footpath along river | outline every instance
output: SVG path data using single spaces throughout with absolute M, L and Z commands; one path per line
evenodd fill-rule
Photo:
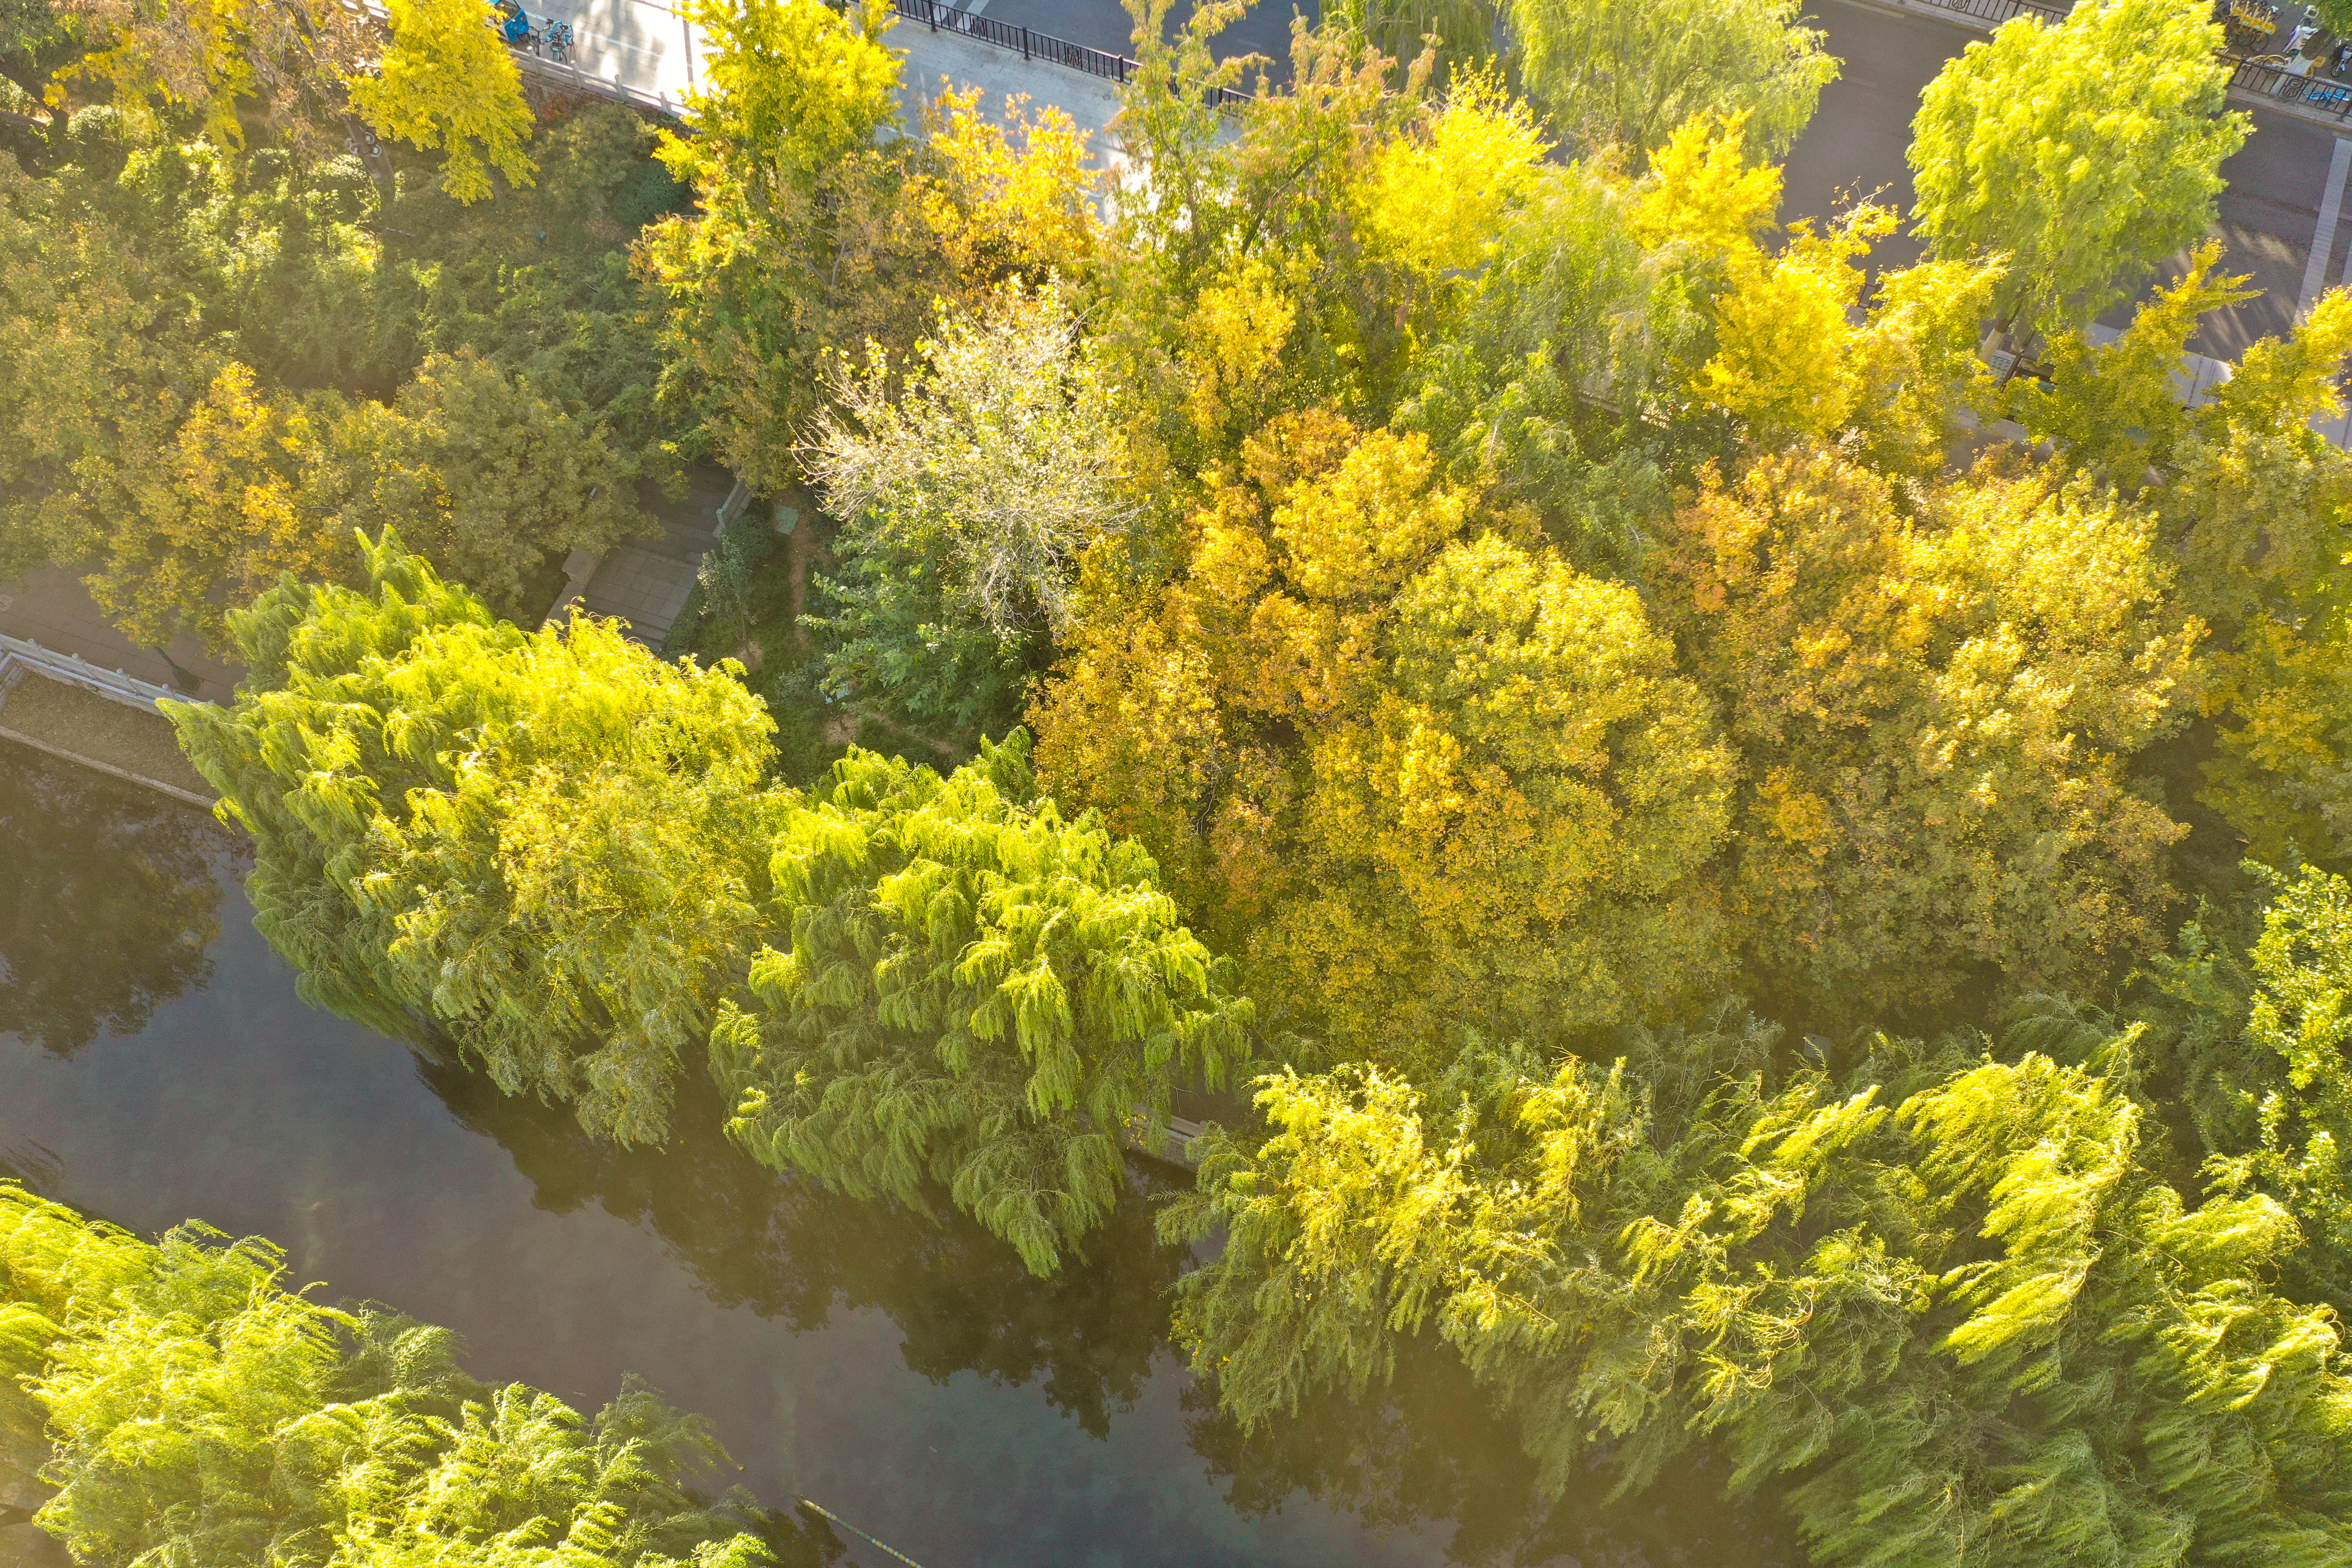
M 1713 1477 L 1690 1475 L 1611 1507 L 1602 1476 L 1556 1507 L 1535 1499 L 1514 1438 L 1443 1354 L 1412 1355 L 1393 1394 L 1359 1405 L 1337 1403 L 1251 1437 L 1219 1418 L 1166 1342 L 1166 1289 L 1189 1259 L 1151 1239 L 1150 1196 L 1169 1180 L 1139 1163 L 1132 1196 L 1086 1266 L 1041 1283 L 977 1229 L 832 1197 L 763 1172 L 723 1143 L 712 1095 L 690 1095 L 669 1148 L 621 1152 L 586 1141 L 563 1110 L 501 1097 L 488 1083 L 309 1005 L 250 922 L 242 846 L 201 811 L 0 742 L 0 1168 L 58 1199 L 148 1234 L 189 1217 L 284 1244 L 295 1280 L 323 1282 L 323 1299 L 368 1298 L 462 1332 L 478 1376 L 535 1384 L 593 1410 L 635 1371 L 677 1405 L 710 1416 L 757 1499 L 774 1508 L 808 1496 L 929 1568 L 1499 1563 L 1757 1568 L 1798 1558 L 1768 1514 L 1723 1503 Z M 26 1526 L 0 1531 L 0 1562 L 29 1561 Z M 843 1563 L 887 1568 L 888 1559 L 861 1544 Z

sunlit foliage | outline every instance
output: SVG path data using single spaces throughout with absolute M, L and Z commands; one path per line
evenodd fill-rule
M 906 763 L 853 752 L 814 799 L 789 811 L 773 839 L 770 874 L 792 915 L 789 951 L 764 950 L 751 965 L 750 1007 L 724 1004 L 712 1040 L 714 1073 L 739 1099 L 729 1133 L 768 1164 L 807 1170 L 857 1197 L 887 1196 L 919 1205 L 932 1183 L 1017 1248 L 1034 1273 L 1046 1273 L 1107 1216 L 1123 1184 L 1120 1131 L 1130 1123 L 1156 1138 L 1174 1084 L 1223 1085 L 1245 1057 L 1249 1009 L 1224 987 L 1223 967 L 1180 924 L 1142 850 L 1089 818 L 1069 823 L 1033 800 L 1024 744 L 992 749 L 946 780 Z
M 758 702 L 725 672 L 667 665 L 590 617 L 530 633 L 492 618 L 477 599 L 441 581 L 391 535 L 367 548 L 369 590 L 285 584 L 231 622 L 252 678 L 236 709 L 175 708 L 190 753 L 257 844 L 249 890 L 262 931 L 301 973 L 309 997 L 394 1034 L 441 1030 L 507 1089 L 572 1100 L 588 1125 L 627 1142 L 662 1137 L 681 1053 L 698 1042 L 759 913 L 758 791 L 770 721 Z
M 1755 153 L 1774 156 L 1785 152 L 1811 119 L 1822 89 L 1838 75 L 1839 62 L 1822 48 L 1822 34 L 1798 25 L 1801 6 L 1790 0 L 1519 0 L 1511 6 L 1511 25 L 1528 90 L 1548 109 L 1554 124 L 1589 154 L 1613 148 L 1637 163 L 1661 148 L 1680 125 L 1705 114 L 1738 117 Z
M 2116 953 L 2157 946 L 2166 849 L 2183 830 L 2130 788 L 2121 763 L 2177 721 L 2196 678 L 2193 653 L 2201 627 L 2168 609 L 2165 563 L 2153 552 L 2149 521 L 2086 486 L 2053 491 L 2046 476 L 1989 468 L 1902 503 L 1889 481 L 1833 453 L 1801 453 L 1758 460 L 1731 480 L 1713 481 L 1675 518 L 1652 566 L 1661 619 L 1677 636 L 1695 678 L 1719 699 L 1745 763 L 1731 907 L 1761 973 L 1834 1009 L 1930 1002 L 1976 973 L 1999 973 L 2032 987 L 2091 980 Z
M 1200 1196 L 1170 1214 L 1179 1235 L 1228 1227 L 1223 1253 L 1182 1283 L 1180 1331 L 1244 1420 L 1274 1418 L 1312 1387 L 1383 1377 L 1401 1335 L 1424 1328 L 1444 1336 L 1520 1416 L 1529 1448 L 1557 1487 L 1595 1444 L 1636 1484 L 1707 1440 L 1728 1451 L 1736 1489 L 1774 1479 L 1820 1563 L 1891 1564 L 2260 1560 L 2319 1564 L 2347 1552 L 2348 1367 L 2333 1318 L 2255 1283 L 2295 1246 L 2295 1223 L 2267 1197 L 2186 1198 L 2137 1160 L 2143 1112 L 2110 1080 L 2029 1052 L 1978 1058 L 1882 1040 L 1851 1074 L 1786 1069 L 1772 1034 L 1731 1008 L 1689 1034 L 1630 1036 L 1615 1066 L 1474 1044 L 1425 1093 L 1374 1068 L 1260 1080 L 1272 1135 L 1255 1151 L 1228 1142 L 1209 1157 Z
M 1696 878 L 1724 831 L 1731 768 L 1708 705 L 1673 668 L 1672 653 L 1632 593 L 1494 531 L 1465 492 L 1443 482 L 1423 438 L 1359 431 L 1326 414 L 1278 420 L 1245 448 L 1246 472 L 1192 521 L 1192 567 L 1149 619 L 1114 612 L 1076 633 L 1064 679 L 1036 715 L 1046 779 L 1083 799 L 1107 801 L 1113 826 L 1136 833 L 1162 858 L 1180 898 L 1244 959 L 1257 988 L 1339 1042 L 1408 1052 L 1438 1018 L 1473 1018 L 1519 1028 L 1617 1016 L 1638 997 L 1704 983 L 1715 925 Z
M 633 1380 L 593 1421 L 537 1389 L 480 1384 L 457 1370 L 456 1336 L 371 1310 L 330 1309 L 283 1287 L 284 1254 L 259 1238 L 234 1241 L 194 1221 L 151 1244 L 0 1183 L 0 1406 L 27 1405 L 52 1447 L 43 1478 L 54 1490 L 34 1519 L 83 1563 L 115 1568 L 163 1560 L 380 1568 L 431 1563 L 507 1568 L 767 1568 L 778 1561 L 763 1535 L 804 1539 L 795 1528 L 761 1527 L 740 1492 L 711 1501 L 695 1489 L 727 1460 L 704 1422 L 669 1409 Z
M 1944 259 L 2006 256 L 1999 318 L 2053 335 L 2098 317 L 2145 279 L 2157 261 L 2204 236 L 2212 220 L 2221 163 L 2245 141 L 2251 123 L 2242 112 L 2223 112 L 2231 67 L 2220 58 L 2223 31 L 2198 0 L 2104 0 L 2074 8 L 2055 25 L 2024 15 L 2003 25 L 1990 41 L 1972 42 L 1927 85 L 1908 155 L 1917 192 L 1916 225 Z

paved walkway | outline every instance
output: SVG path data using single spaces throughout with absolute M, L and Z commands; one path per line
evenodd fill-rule
M 702 557 L 716 538 L 719 510 L 732 489 L 732 479 L 713 464 L 694 470 L 687 495 L 676 503 L 658 497 L 648 498 L 647 510 L 660 521 L 662 531 L 657 537 L 624 544 L 608 552 L 587 577 L 578 601 L 589 613 L 623 619 L 634 638 L 659 651 L 694 587 Z
M 678 113 L 688 94 L 701 85 L 700 71 L 711 50 L 703 30 L 658 0 L 522 0 L 535 27 L 552 16 L 571 24 L 574 40 L 570 66 L 592 90 L 613 91 L 651 108 Z M 1107 130 L 1118 107 L 1116 88 L 1102 79 L 901 19 L 885 37 L 885 44 L 902 54 L 901 122 L 911 132 L 919 126 L 919 101 L 938 93 L 942 79 L 984 90 L 983 109 L 1001 114 L 1006 95 L 1025 94 L 1034 106 L 1054 105 L 1064 110 L 1080 128 L 1093 133 L 1098 156 L 1114 153 Z M 525 64 L 553 80 L 565 79 L 566 67 L 526 58 Z
M 207 700 L 227 702 L 243 670 L 211 657 L 197 638 L 184 632 L 163 652 L 135 646 L 112 626 L 73 572 L 52 567 L 40 569 L 16 582 L 0 581 L 0 633 L 38 643 L 52 651 L 74 655 L 105 669 L 115 669 L 153 685 L 172 687 Z

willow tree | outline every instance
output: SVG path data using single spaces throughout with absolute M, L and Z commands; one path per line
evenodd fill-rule
M 2222 163 L 2243 143 L 2251 124 L 2243 113 L 2224 112 L 2231 66 L 2221 56 L 2223 32 L 2200 0 L 2103 0 L 2076 6 L 2058 24 L 2020 16 L 1947 64 L 1923 93 L 1908 158 L 1916 188 L 1916 225 L 1942 259 L 2006 255 L 2009 268 L 1999 300 L 2000 319 L 2051 335 L 2096 318 L 2136 289 L 2158 261 L 2204 236 L 2213 220 Z
M 503 1089 L 572 1100 L 584 1123 L 628 1142 L 662 1137 L 681 1052 L 700 1041 L 716 995 L 750 946 L 766 879 L 756 846 L 771 720 L 760 702 L 726 672 L 666 664 L 605 623 L 581 616 L 531 634 L 494 619 L 474 596 L 445 584 L 389 531 L 364 548 L 368 589 L 283 584 L 229 623 L 250 677 L 234 707 L 174 706 L 184 745 L 257 848 L 249 889 L 264 935 L 301 973 L 305 996 L 392 1033 L 440 1032 L 480 1062 Z
M 662 1140 L 688 1051 L 709 1042 L 713 1072 L 738 1099 L 730 1131 L 772 1166 L 800 1168 L 853 1193 L 928 1205 L 935 1182 L 1044 1273 L 1106 1216 L 1122 1185 L 1119 1143 L 1132 1117 L 1154 1131 L 1179 1086 L 1220 1083 L 1246 1054 L 1250 1010 L 1176 915 L 1142 849 L 1034 798 L 1020 740 L 946 779 L 902 763 L 856 753 L 814 798 L 765 783 L 773 720 L 728 668 L 669 664 L 583 615 L 530 634 L 492 617 L 475 596 L 445 584 L 389 532 L 367 545 L 368 589 L 283 584 L 230 621 L 251 675 L 232 709 L 173 705 L 184 745 L 257 846 L 248 889 L 261 931 L 299 973 L 304 996 L 394 1035 L 452 1043 L 505 1090 L 570 1101 L 589 1131 L 629 1142 Z
M 2340 1308 L 2352 1308 L 2352 886 L 2337 875 L 2307 867 L 2292 879 L 2272 874 L 2273 898 L 2243 969 L 2250 982 L 2237 1050 L 2229 1054 L 2223 1068 L 2228 1094 L 2240 1102 L 2234 1122 L 2255 1130 L 2246 1146 L 2210 1146 L 2207 1171 L 2225 1191 L 2265 1193 L 2281 1201 L 2304 1226 L 2312 1245 L 2294 1271 Z
M 2352 1373 L 2329 1310 L 2294 1303 L 2263 1282 L 2298 1246 L 2294 1221 L 2266 1196 L 2188 1197 L 2153 1175 L 2140 1156 L 2145 1112 L 2116 1080 L 2027 1052 L 1990 1059 L 1881 1042 L 1847 1075 L 1777 1070 L 1771 1034 L 1732 1013 L 1692 1032 L 1633 1037 L 1615 1066 L 1475 1045 L 1426 1090 L 1371 1068 L 1260 1080 L 1265 1142 L 1218 1142 L 1202 1165 L 1201 1194 L 1169 1213 L 1180 1239 L 1226 1227 L 1223 1254 L 1181 1284 L 1177 1331 L 1228 1408 L 1254 1424 L 1279 1416 L 1313 1388 L 1384 1379 L 1401 1336 L 1425 1330 L 1451 1343 L 1516 1415 L 1548 1489 L 1558 1491 L 1597 1457 L 1637 1488 L 1704 1441 L 1728 1457 L 1735 1491 L 1771 1482 L 1822 1568 L 2259 1561 L 2317 1567 L 2352 1552 Z M 2128 1066 L 2127 1037 L 2100 1053 L 2111 1068 Z
M 770 870 L 781 902 L 792 909 L 790 948 L 764 950 L 751 966 L 750 1006 L 723 1004 L 711 1043 L 713 1072 L 738 1100 L 729 1133 L 769 1165 L 804 1170 L 852 1194 L 925 1205 L 933 1184 L 1016 1248 L 1034 1273 L 1045 1274 L 1108 1215 L 1124 1185 L 1121 1142 L 1130 1123 L 1157 1139 L 1176 1086 L 1222 1087 L 1246 1057 L 1250 1005 L 1229 991 L 1226 968 L 1181 925 L 1145 852 L 1088 815 L 1071 822 L 1034 797 L 1023 735 L 945 778 L 903 763 L 854 752 L 814 798 L 786 812 L 774 836 Z
M 667 1407 L 633 1380 L 593 1419 L 521 1384 L 491 1388 L 457 1369 L 456 1335 L 378 1311 L 331 1310 L 284 1286 L 284 1253 L 258 1237 L 234 1241 L 194 1221 L 151 1243 L 0 1183 L 0 1418 L 32 1416 L 50 1452 L 42 1478 L 56 1489 L 33 1517 L 81 1563 L 113 1568 L 159 1561 L 280 1563 L 290 1568 L 419 1563 L 516 1565 L 559 1561 L 583 1568 L 769 1568 L 798 1535 L 780 1520 L 761 1521 L 740 1490 L 710 1500 L 706 1484 L 728 1461 L 705 1422 Z
M 1703 114 L 1742 115 L 1750 151 L 1775 158 L 1791 144 L 1811 119 L 1822 89 L 1838 76 L 1838 61 L 1822 49 L 1820 31 L 1798 26 L 1802 6 L 1795 0 L 1519 0 L 1510 7 L 1510 25 L 1527 89 L 1548 110 L 1552 123 L 1587 153 L 1613 146 L 1643 162 L 1687 121 Z

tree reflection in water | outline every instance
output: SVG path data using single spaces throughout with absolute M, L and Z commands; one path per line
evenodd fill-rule
M 242 847 L 200 809 L 11 742 L 0 742 L 0 864 L 7 882 L 0 904 L 0 1028 L 64 1057 L 90 1043 L 100 1033 L 135 1034 L 161 1004 L 209 979 L 208 947 L 219 931 L 220 865 Z
M 470 1068 L 425 1060 L 419 1073 L 461 1122 L 499 1142 L 534 1185 L 538 1206 L 562 1214 L 589 1204 L 657 1233 L 718 1305 L 744 1306 L 803 1331 L 824 1327 L 832 1312 L 877 1307 L 899 1328 L 906 1364 L 937 1382 L 970 1371 L 1005 1384 L 1031 1384 L 1097 1438 L 1138 1397 L 1167 1344 L 1168 1289 L 1188 1259 L 1184 1250 L 1158 1244 L 1150 1226 L 1156 1197 L 1181 1178 L 1148 1162 L 1132 1162 L 1129 1194 L 1083 1259 L 1049 1280 L 1032 1278 L 1009 1247 L 940 1200 L 936 1219 L 889 1205 L 858 1203 L 764 1171 L 724 1141 L 720 1097 L 699 1079 L 680 1090 L 678 1133 L 667 1148 L 625 1150 L 590 1139 L 565 1108 L 504 1095 Z M 1600 1471 L 1558 1504 L 1539 1495 L 1516 1432 L 1445 1346 L 1423 1340 L 1407 1347 L 1392 1384 L 1360 1400 L 1329 1397 L 1248 1436 L 1214 1407 L 1213 1391 L 1196 1384 L 1183 1393 L 1190 1441 L 1245 1516 L 1277 1510 L 1295 1494 L 1356 1514 L 1378 1531 L 1455 1521 L 1448 1558 L 1465 1563 L 1694 1564 L 1741 1568 L 1801 1560 L 1766 1506 L 1725 1503 L 1717 1474 L 1670 1476 L 1643 1494 L 1603 1505 L 1612 1479 Z
M 1454 1352 L 1431 1335 L 1403 1342 L 1391 1382 L 1358 1398 L 1332 1393 L 1303 1403 L 1298 1413 L 1245 1434 L 1215 1403 L 1213 1390 L 1197 1383 L 1184 1393 L 1188 1437 L 1226 1485 L 1230 1505 L 1247 1517 L 1278 1510 L 1294 1494 L 1351 1511 L 1379 1531 L 1453 1521 L 1448 1560 L 1475 1565 L 1574 1563 L 1580 1568 L 1768 1568 L 1803 1562 L 1801 1552 L 1768 1501 L 1727 1502 L 1721 1475 L 1711 1467 L 1665 1476 L 1645 1491 L 1609 1502 L 1615 1478 L 1598 1463 L 1557 1501 L 1543 1497 L 1515 1424 L 1474 1381 Z
M 860 1203 L 766 1171 L 725 1141 L 720 1094 L 698 1074 L 679 1090 L 676 1134 L 666 1147 L 625 1150 L 588 1137 L 567 1108 L 504 1094 L 472 1068 L 426 1061 L 419 1073 L 461 1122 L 502 1144 L 534 1187 L 537 1206 L 562 1214 L 593 1202 L 618 1218 L 652 1227 L 719 1306 L 748 1308 L 802 1331 L 824 1327 L 834 1310 L 880 1308 L 900 1329 L 908 1367 L 939 1383 L 967 1370 L 1005 1384 L 1038 1384 L 1047 1400 L 1097 1438 L 1108 1435 L 1111 1415 L 1132 1405 L 1166 1342 L 1167 1294 L 1186 1254 L 1154 1239 L 1150 1197 L 1170 1177 L 1136 1161 L 1126 1198 L 1082 1258 L 1046 1280 L 1031 1276 L 1013 1250 L 940 1198 L 936 1218 L 890 1205 Z

